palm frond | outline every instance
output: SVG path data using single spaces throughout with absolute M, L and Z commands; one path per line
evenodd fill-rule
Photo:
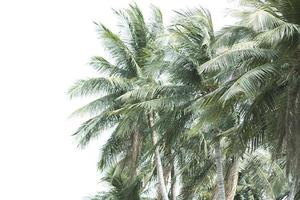
M 129 91 L 117 98 L 117 100 L 121 100 L 123 102 L 139 102 L 147 100 L 155 99 L 163 97 L 170 97 L 176 95 L 183 95 L 191 93 L 193 91 L 193 87 L 182 85 L 149 85 L 151 86 L 146 85 L 137 89 Z
M 123 68 L 127 68 L 130 71 L 132 76 L 138 75 L 142 72 L 139 71 L 141 70 L 139 64 L 138 64 L 133 52 L 129 49 L 119 36 L 115 34 L 102 24 L 97 24 L 98 27 L 98 31 L 100 38 L 104 43 L 104 48 L 109 52 L 111 57 L 116 60 L 116 65 Z
M 284 23 L 271 30 L 269 30 L 259 34 L 255 39 L 256 40 L 261 44 L 264 44 L 269 45 L 274 48 L 279 47 L 284 48 L 284 50 L 291 49 L 295 48 L 298 44 L 300 39 L 300 29 L 299 25 L 288 23 Z
M 130 80 L 125 78 L 115 77 L 110 77 L 106 78 L 104 77 L 101 77 L 97 78 L 89 78 L 84 80 L 80 80 L 74 83 L 72 87 L 69 89 L 68 93 L 70 97 L 70 98 L 79 97 L 83 97 L 87 96 L 98 95 L 102 93 L 116 93 L 124 91 L 126 91 L 132 87 L 132 84 Z
M 119 116 L 112 114 L 110 111 L 106 111 L 88 120 L 83 123 L 82 124 L 73 135 L 75 136 L 78 141 L 78 146 L 81 147 L 86 147 L 89 142 L 94 138 L 98 137 L 101 132 L 106 129 L 113 127 L 119 120 Z
M 271 9 L 267 7 L 262 7 L 258 8 L 242 11 L 235 12 L 234 15 L 238 16 L 242 20 L 238 23 L 242 26 L 245 26 L 251 28 L 256 32 L 261 32 L 273 29 L 284 23 L 284 21 L 277 16 L 275 12 Z
M 149 21 L 149 29 L 150 37 L 154 39 L 162 35 L 164 30 L 163 22 L 163 18 L 161 10 L 157 7 L 153 5 L 151 5 L 151 17 Z
M 267 63 L 267 64 L 262 65 L 250 70 L 245 73 L 235 81 L 232 85 L 220 98 L 220 100 L 224 102 L 236 95 L 240 94 L 241 93 L 245 95 L 250 99 L 255 96 L 266 80 L 271 79 L 276 73 L 277 75 L 278 67 L 276 64 L 271 64 Z
M 212 72 L 222 70 L 226 71 L 228 69 L 232 68 L 245 61 L 246 60 L 254 59 L 260 61 L 270 61 L 276 59 L 278 55 L 277 54 L 274 50 L 267 49 L 251 48 L 241 49 L 243 48 L 239 48 L 237 49 L 233 49 L 226 51 L 220 55 L 208 61 L 202 65 L 198 67 L 198 69 L 199 73 L 208 72 Z
M 71 117 L 81 116 L 85 115 L 89 115 L 91 116 L 99 114 L 106 109 L 114 104 L 114 100 L 121 94 L 119 93 L 112 93 L 114 94 L 109 94 L 95 100 L 80 108 L 75 111 L 71 114 Z
M 216 39 L 213 43 L 212 48 L 216 50 L 214 51 L 218 51 L 220 49 L 226 49 L 232 47 L 234 44 L 244 42 L 250 41 L 256 34 L 252 29 L 247 27 L 241 26 L 228 26 L 230 27 L 225 27 L 218 32 L 216 38 Z
M 121 68 L 117 66 L 114 65 L 108 61 L 104 58 L 100 56 L 93 56 L 89 64 L 97 71 L 99 72 L 108 73 L 109 76 L 118 76 L 127 77 L 129 73 L 126 69 L 127 68 Z

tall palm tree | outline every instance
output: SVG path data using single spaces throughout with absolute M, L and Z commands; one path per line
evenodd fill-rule
M 211 137 L 216 144 L 216 162 L 218 174 L 218 184 L 220 191 L 219 193 L 222 199 L 225 199 L 225 188 L 221 157 L 221 148 L 217 145 L 220 137 L 220 133 L 230 128 L 226 122 L 232 118 L 226 111 L 220 113 L 217 109 L 223 109 L 220 103 L 211 104 L 211 93 L 218 88 L 218 80 L 212 79 L 213 73 L 198 73 L 198 67 L 208 62 L 216 56 L 216 52 L 213 46 L 216 41 L 211 18 L 209 12 L 201 8 L 178 12 L 177 13 L 176 19 L 170 29 L 170 42 L 165 51 L 165 61 L 161 70 L 168 79 L 168 83 L 162 87 L 160 86 L 155 89 L 150 89 L 160 93 L 152 96 L 152 99 L 139 103 L 138 106 L 155 110 L 168 110 L 174 113 L 178 113 L 182 112 L 189 117 L 186 123 L 181 129 L 186 130 L 190 129 L 194 132 L 200 134 L 209 128 Z M 178 124 L 183 119 L 177 119 Z M 152 91 L 143 89 L 149 93 Z M 229 76 L 225 75 L 223 79 Z M 159 119 L 163 118 L 163 114 Z M 228 120 L 223 119 L 228 117 Z
M 102 156 L 99 165 L 100 169 L 104 169 L 108 167 L 115 166 L 115 172 L 117 175 L 124 172 L 129 174 L 128 179 L 129 184 L 134 183 L 143 149 L 143 144 L 148 138 L 145 131 L 151 126 L 152 132 L 152 138 L 155 148 L 156 166 L 160 182 L 161 193 L 163 194 L 164 200 L 167 200 L 165 185 L 162 178 L 162 168 L 159 147 L 157 143 L 157 134 L 153 126 L 154 115 L 147 116 L 141 108 L 128 109 L 129 105 L 133 99 L 128 99 L 130 92 L 136 90 L 143 84 L 149 82 L 147 75 L 147 67 L 152 61 L 154 49 L 157 49 L 156 40 L 163 31 L 162 14 L 156 7 L 152 8 L 152 17 L 148 23 L 146 23 L 141 11 L 136 4 L 129 6 L 127 10 L 114 11 L 121 20 L 120 26 L 121 28 L 119 35 L 114 33 L 102 24 L 97 24 L 99 36 L 102 41 L 106 51 L 110 54 L 111 63 L 103 57 L 97 56 L 92 58 L 91 65 L 100 73 L 100 77 L 87 79 L 78 81 L 69 89 L 69 96 L 74 97 L 97 96 L 95 100 L 78 110 L 73 114 L 80 114 L 85 113 L 92 114 L 92 118 L 83 123 L 74 134 L 78 138 L 79 146 L 84 147 L 93 139 L 99 136 L 99 134 L 108 128 L 113 127 L 113 132 L 102 150 Z
M 234 26 L 227 27 L 216 33 L 213 28 L 212 20 L 207 9 L 197 8 L 178 12 L 169 29 L 169 34 L 165 38 L 161 13 L 157 8 L 153 8 L 153 16 L 148 24 L 144 18 L 141 11 L 135 4 L 124 10 L 114 11 L 121 20 L 119 35 L 115 34 L 102 24 L 97 24 L 99 33 L 111 61 L 101 57 L 92 58 L 91 65 L 101 73 L 98 78 L 77 81 L 69 92 L 71 97 L 92 96 L 96 99 L 73 114 L 91 114 L 90 119 L 83 123 L 74 135 L 78 138 L 79 146 L 84 147 L 101 132 L 111 127 L 113 131 L 109 139 L 102 149 L 102 156 L 99 162 L 99 169 L 110 171 L 105 180 L 111 183 L 112 187 L 108 193 L 96 195 L 94 199 L 144 199 L 141 194 L 152 193 L 152 185 L 157 191 L 157 199 L 176 199 L 175 181 L 180 181 L 180 199 L 215 199 L 228 200 L 248 198 L 259 199 L 269 198 L 276 199 L 288 198 L 297 199 L 300 194 L 300 152 L 296 145 L 300 143 L 300 137 L 298 133 L 300 112 L 299 105 L 300 89 L 299 73 L 300 31 L 299 27 L 300 5 L 296 0 L 283 1 L 275 0 L 241 0 L 245 8 L 232 12 L 241 20 Z M 273 163 L 261 153 L 259 158 L 246 154 L 262 146 L 265 150 L 273 152 Z M 282 169 L 286 169 L 290 178 L 290 192 L 287 188 Z M 158 190 L 155 186 L 158 179 Z
M 192 125 L 198 132 L 202 129 L 210 129 L 213 134 L 216 138 L 215 143 L 218 184 L 220 199 L 226 199 L 225 190 L 220 148 L 219 143 L 220 136 L 228 136 L 234 140 L 234 136 L 243 137 L 239 135 L 244 119 L 243 113 L 237 115 L 236 111 L 246 112 L 245 107 L 249 101 L 236 103 L 226 102 L 234 93 L 230 92 L 232 85 L 237 78 L 238 74 L 247 70 L 254 64 L 262 65 L 262 70 L 259 68 L 251 73 L 255 74 L 260 70 L 267 73 L 269 68 L 263 66 L 277 58 L 277 54 L 272 50 L 261 48 L 253 49 L 254 45 L 252 39 L 256 32 L 249 28 L 240 26 L 227 28 L 219 34 L 215 35 L 209 13 L 202 9 L 195 9 L 184 12 L 178 12 L 179 16 L 170 30 L 170 37 L 173 42 L 171 49 L 175 58 L 171 57 L 170 67 L 167 70 L 172 82 L 178 85 L 185 86 L 186 91 L 190 91 L 190 98 L 182 99 L 188 105 L 188 109 L 194 111 Z M 233 191 L 228 198 L 233 199 L 237 181 L 237 171 L 238 167 L 235 166 L 235 177 L 231 180 L 236 183 L 232 187 Z M 235 146 L 244 146 L 242 152 L 248 147 L 248 141 L 247 137 L 240 142 L 236 142 Z M 227 124 L 223 122 L 228 121 L 236 121 L 236 124 Z M 251 131 L 244 129 L 251 140 Z M 242 65 L 238 69 L 236 65 Z
M 268 143 L 274 147 L 273 154 L 279 156 L 283 154 L 287 154 L 287 171 L 291 176 L 293 180 L 291 186 L 295 192 L 292 191 L 290 195 L 296 198 L 300 191 L 299 172 L 300 167 L 299 163 L 300 153 L 296 145 L 300 143 L 299 130 L 299 88 L 300 84 L 299 79 L 299 48 L 300 30 L 299 32 L 300 6 L 299 1 L 280 1 L 272 0 L 262 1 L 258 0 L 248 1 L 241 1 L 246 8 L 233 12 L 240 20 L 237 27 L 233 27 L 227 33 L 222 35 L 231 44 L 231 48 L 223 48 L 219 55 L 199 68 L 200 71 L 204 71 L 215 72 L 221 75 L 225 73 L 231 74 L 231 78 L 224 81 L 221 86 L 224 90 L 216 94 L 218 101 L 222 102 L 225 106 L 237 104 L 237 111 L 242 113 L 240 122 L 237 128 L 241 139 L 241 143 L 247 144 L 251 140 L 255 140 L 254 145 L 261 143 Z M 239 38 L 234 29 L 244 30 L 240 34 L 243 38 Z
M 218 54 L 214 45 L 217 42 L 221 43 L 224 41 L 217 40 L 210 14 L 207 10 L 200 8 L 199 9 L 195 9 L 179 12 L 170 30 L 170 38 L 174 40 L 174 44 L 172 44 L 171 48 L 174 58 L 170 65 L 169 73 L 172 83 L 179 85 L 183 85 L 189 89 L 190 93 L 190 99 L 187 100 L 183 99 L 182 100 L 189 103 L 186 104 L 185 111 L 192 111 L 189 131 L 200 134 L 207 132 L 209 132 L 211 138 L 215 146 L 215 154 L 217 174 L 217 182 L 219 199 L 225 199 L 225 188 L 223 172 L 222 156 L 220 143 L 221 133 L 232 127 L 226 122 L 231 118 L 230 114 L 223 115 L 219 110 L 224 110 L 217 101 L 213 104 L 210 103 L 210 96 L 218 87 L 219 81 L 214 78 L 214 73 L 205 73 L 199 70 L 199 66 L 201 66 L 213 59 Z

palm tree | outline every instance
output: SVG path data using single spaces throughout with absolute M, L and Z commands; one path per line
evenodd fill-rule
M 211 17 L 207 9 L 197 8 L 178 12 L 165 37 L 161 12 L 153 6 L 153 15 L 149 23 L 145 21 L 141 11 L 135 4 L 125 10 L 114 11 L 121 20 L 121 29 L 119 34 L 115 34 L 102 24 L 97 24 L 99 33 L 111 61 L 101 57 L 92 58 L 91 64 L 97 71 L 101 72 L 100 77 L 77 81 L 69 92 L 71 97 L 93 96 L 97 99 L 78 110 L 73 114 L 91 114 L 90 119 L 83 123 L 74 135 L 79 139 L 79 146 L 84 147 L 107 128 L 113 128 L 112 134 L 102 149 L 102 156 L 99 162 L 99 169 L 109 170 L 105 180 L 112 185 L 111 190 L 104 194 L 95 195 L 94 199 L 143 199 L 147 192 L 152 193 L 152 185 L 157 191 L 157 199 L 176 199 L 175 183 L 179 181 L 180 191 L 179 199 L 215 199 L 228 200 L 248 198 L 259 199 L 297 199 L 300 194 L 300 151 L 296 145 L 300 144 L 299 127 L 300 111 L 299 107 L 300 85 L 299 77 L 300 27 L 300 4 L 295 0 L 284 1 L 274 0 L 242 0 L 243 9 L 233 12 L 240 20 L 236 25 L 224 28 L 218 32 L 214 31 Z M 286 169 L 290 178 L 289 182 L 291 190 L 287 189 L 286 177 L 281 170 Z M 273 161 L 266 155 L 265 151 L 273 152 Z M 246 152 L 255 152 L 255 156 Z M 158 190 L 155 186 L 158 179 Z
M 107 52 L 110 54 L 111 62 L 104 58 L 97 56 L 92 58 L 91 64 L 97 71 L 101 73 L 100 77 L 81 80 L 77 82 L 70 88 L 69 93 L 70 97 L 75 97 L 96 96 L 97 99 L 76 111 L 74 114 L 80 114 L 85 113 L 92 114 L 92 118 L 83 123 L 74 134 L 78 138 L 80 147 L 84 147 L 93 139 L 97 137 L 102 132 L 108 128 L 113 127 L 113 132 L 102 150 L 102 157 L 99 163 L 99 168 L 104 169 L 108 167 L 115 166 L 117 175 L 120 176 L 125 172 L 129 174 L 128 179 L 129 183 L 134 183 L 143 148 L 143 144 L 146 139 L 145 131 L 150 126 L 152 130 L 152 138 L 155 148 L 156 165 L 159 177 L 162 177 L 162 168 L 156 132 L 153 126 L 154 115 L 145 116 L 145 112 L 141 109 L 137 108 L 133 109 L 128 109 L 129 105 L 133 99 L 127 99 L 131 91 L 138 89 L 144 83 L 149 82 L 147 76 L 147 67 L 152 61 L 152 55 L 154 51 L 158 47 L 155 43 L 158 37 L 163 31 L 162 16 L 160 11 L 156 7 L 152 7 L 153 15 L 148 25 L 145 21 L 141 11 L 136 4 L 129 6 L 127 10 L 114 11 L 121 20 L 121 30 L 119 35 L 114 33 L 102 24 L 97 24 L 99 35 Z M 163 179 L 160 179 L 160 186 L 164 199 L 167 200 Z
M 165 60 L 160 70 L 168 77 L 169 82 L 162 87 L 160 86 L 149 91 L 144 88 L 143 92 L 147 91 L 146 94 L 156 91 L 155 95 L 151 96 L 150 100 L 145 100 L 137 105 L 146 109 L 158 111 L 164 110 L 165 112 L 159 118 L 159 120 L 163 119 L 165 114 L 172 113 L 178 113 L 183 112 L 188 118 L 187 123 L 182 125 L 182 133 L 189 129 L 189 131 L 201 134 L 208 128 L 212 138 L 216 138 L 216 140 L 211 140 L 216 143 L 216 155 L 218 174 L 218 185 L 220 190 L 219 194 L 224 194 L 221 198 L 225 198 L 225 189 L 220 149 L 218 145 L 219 136 L 216 136 L 221 132 L 230 128 L 230 124 L 223 123 L 229 120 L 224 120 L 225 116 L 230 120 L 231 115 L 224 114 L 220 115 L 217 108 L 222 109 L 221 105 L 216 103 L 210 104 L 210 97 L 212 92 L 218 88 L 218 81 L 213 80 L 210 73 L 198 73 L 197 68 L 210 60 L 216 54 L 213 45 L 216 42 L 213 29 L 212 21 L 209 12 L 201 8 L 178 12 L 177 13 L 176 19 L 170 29 L 170 42 L 165 51 Z M 175 123 L 180 123 L 183 119 L 177 119 Z M 171 119 L 168 123 L 173 124 Z M 164 126 L 162 130 L 167 129 Z
M 251 73 L 262 79 L 267 72 L 274 73 L 267 64 L 277 58 L 277 54 L 272 50 L 264 48 L 254 48 L 253 38 L 256 32 L 249 28 L 240 26 L 227 28 L 215 36 L 212 26 L 211 19 L 208 12 L 202 9 L 195 9 L 180 13 L 171 30 L 170 37 L 175 43 L 172 48 L 176 58 L 169 64 L 173 67 L 167 68 L 173 83 L 190 87 L 190 94 L 194 96 L 188 99 L 189 110 L 194 110 L 194 123 L 193 125 L 198 132 L 208 124 L 212 127 L 210 132 L 217 136 L 215 141 L 216 159 L 218 175 L 218 186 L 221 199 L 225 199 L 225 190 L 220 148 L 219 143 L 219 139 L 222 135 L 233 138 L 236 136 L 240 137 L 241 130 L 248 134 L 239 142 L 235 142 L 234 146 L 243 146 L 241 152 L 245 151 L 248 147 L 252 132 L 248 129 L 243 128 L 245 121 L 249 121 L 250 119 L 245 120 L 244 115 L 249 104 L 249 100 L 233 103 L 228 101 L 237 91 L 231 91 L 236 80 L 240 82 L 238 75 L 249 69 L 249 66 L 256 65 L 263 65 L 252 71 L 244 77 L 240 78 L 243 80 Z M 234 166 L 235 171 L 235 175 L 232 181 L 236 183 L 231 185 L 232 192 L 228 194 L 228 198 L 233 199 L 237 181 L 237 171 L 238 167 Z M 232 124 L 227 126 L 223 123 L 226 118 L 235 120 L 237 124 Z M 246 81 L 242 87 L 250 88 Z M 257 127 L 255 131 L 261 129 L 261 127 Z M 241 114 L 237 114 L 236 111 L 241 111 Z M 238 161 L 234 163 L 238 166 Z M 251 94 L 252 90 L 247 93 Z
M 209 90 L 207 86 L 202 85 L 201 78 L 198 74 L 194 63 L 188 60 L 192 58 L 200 59 L 199 62 L 206 61 L 209 57 L 207 51 L 206 37 L 200 35 L 206 31 L 201 29 L 204 27 L 210 25 L 211 20 L 208 12 L 201 8 L 189 11 L 185 13 L 178 13 L 179 16 L 177 24 L 182 30 L 175 30 L 177 27 L 170 31 L 174 34 L 170 37 L 177 37 L 176 39 L 180 44 L 172 47 L 172 52 L 169 52 L 169 48 L 165 50 L 165 57 L 169 58 L 163 62 L 161 71 L 166 72 L 164 67 L 168 67 L 167 71 L 169 71 L 163 75 L 171 76 L 170 81 L 179 83 L 177 84 L 169 84 L 155 83 L 155 79 L 150 83 L 145 83 L 139 88 L 129 92 L 122 96 L 127 102 L 130 98 L 133 102 L 129 109 L 140 108 L 151 114 L 148 115 L 150 127 L 155 127 L 156 123 L 164 125 L 160 127 L 160 132 L 169 133 L 163 136 L 162 140 L 167 138 L 169 134 L 173 134 L 179 132 L 166 127 L 169 125 L 182 124 L 182 126 L 175 130 L 183 130 L 186 128 L 181 118 L 174 121 L 171 120 L 170 116 L 183 116 L 185 115 L 190 116 L 191 121 L 191 111 L 187 112 L 183 110 L 189 109 L 188 106 L 197 101 L 200 97 L 204 97 L 202 93 L 208 94 Z M 195 32 L 188 32 L 189 30 L 184 28 L 183 24 L 188 25 L 190 21 L 195 23 L 198 22 L 202 22 L 206 24 L 201 24 Z M 188 48 L 183 36 L 183 29 L 189 34 L 189 39 L 194 38 L 198 42 Z M 192 53 L 197 52 L 201 50 L 197 56 L 191 57 L 191 55 L 179 55 L 179 53 Z M 199 35 L 196 35 L 200 38 L 195 37 L 196 31 L 197 31 L 201 31 Z M 173 143 L 166 142 L 164 144 L 169 146 Z M 195 80 L 189 80 L 190 76 L 195 78 Z M 198 46 L 199 42 L 204 46 Z M 191 66 L 186 67 L 184 63 Z M 168 121 L 163 121 L 164 119 L 168 119 Z M 183 69 L 185 71 L 179 71 Z M 162 123 L 162 121 L 167 123 Z
M 216 98 L 226 106 L 237 104 L 236 111 L 241 112 L 241 120 L 237 127 L 237 131 L 242 143 L 247 144 L 249 141 L 254 140 L 254 147 L 261 143 L 267 143 L 274 147 L 273 154 L 279 156 L 286 153 L 287 165 L 287 171 L 292 177 L 293 181 L 291 188 L 294 188 L 290 195 L 296 197 L 300 190 L 299 177 L 299 171 L 300 167 L 299 163 L 300 153 L 296 145 L 300 143 L 299 130 L 299 69 L 299 27 L 300 5 L 298 1 L 280 1 L 272 0 L 262 1 L 258 0 L 248 1 L 242 1 L 246 8 L 233 13 L 240 19 L 237 27 L 232 27 L 220 37 L 226 38 L 231 47 L 229 48 L 221 48 L 219 56 L 199 67 L 200 71 L 214 72 L 222 76 L 226 73 L 231 75 L 230 79 L 224 80 L 220 87 L 219 93 L 215 94 Z M 236 34 L 236 30 L 239 30 L 239 34 Z M 246 144 L 243 148 L 247 148 Z
M 210 14 L 207 10 L 201 8 L 199 9 L 192 9 L 187 11 L 179 12 L 170 31 L 171 39 L 173 39 L 175 44 L 170 47 L 174 57 L 173 60 L 170 64 L 170 69 L 168 69 L 172 83 L 179 85 L 184 85 L 191 96 L 188 100 L 182 99 L 186 104 L 185 111 L 187 110 L 192 111 L 189 131 L 201 134 L 208 131 L 215 144 L 215 155 L 217 170 L 217 182 L 219 199 L 225 199 L 225 188 L 223 172 L 221 147 L 220 144 L 221 133 L 231 127 L 231 125 L 225 123 L 233 117 L 218 111 L 225 110 L 216 102 L 213 104 L 210 103 L 210 96 L 218 87 L 218 80 L 214 80 L 214 74 L 199 72 L 199 66 L 201 66 L 208 62 L 216 56 L 216 49 L 214 46 L 216 42 L 222 43 L 221 39 L 216 38 Z
M 151 97 L 154 98 L 150 101 L 140 103 L 140 105 L 157 110 L 166 110 L 170 109 L 174 113 L 184 112 L 189 117 L 186 124 L 182 124 L 182 135 L 186 131 L 202 134 L 208 128 L 211 136 L 215 140 L 211 140 L 216 144 L 215 152 L 218 154 L 216 163 L 218 166 L 218 183 L 220 190 L 220 194 L 224 194 L 224 178 L 222 172 L 220 149 L 218 145 L 218 141 L 223 132 L 232 128 L 232 124 L 225 124 L 234 117 L 230 113 L 233 106 L 224 109 L 221 104 L 217 102 L 211 103 L 215 93 L 218 93 L 218 86 L 222 79 L 229 78 L 228 74 L 223 75 L 221 80 L 214 79 L 215 73 L 205 73 L 199 70 L 200 67 L 218 55 L 216 50 L 219 44 L 230 46 L 224 37 L 216 38 L 214 34 L 211 18 L 209 12 L 201 8 L 178 12 L 177 13 L 176 19 L 170 29 L 170 42 L 165 51 L 165 61 L 161 70 L 168 78 L 169 82 L 167 85 L 170 89 L 170 84 L 174 89 L 168 93 L 166 89 L 158 95 Z M 236 178 L 232 179 L 235 184 L 232 184 L 232 188 L 236 188 L 236 182 Z M 233 197 L 236 189 L 233 189 L 229 196 Z M 179 123 L 182 119 L 177 119 L 175 123 Z M 173 124 L 171 119 L 167 123 Z M 162 91 L 158 87 L 156 91 Z
M 291 186 L 293 188 L 291 192 L 290 197 L 295 199 L 300 198 L 300 152 L 297 146 L 300 142 L 299 131 L 299 119 L 300 115 L 299 108 L 300 84 L 299 74 L 300 31 L 300 2 L 295 0 L 293 1 L 267 1 L 266 3 L 260 2 L 258 4 L 255 8 L 256 12 L 260 12 L 269 14 L 269 18 L 265 17 L 267 23 L 270 27 L 265 27 L 265 31 L 261 33 L 258 33 L 255 39 L 262 46 L 277 49 L 279 58 L 278 61 L 274 63 L 274 68 L 280 72 L 280 76 L 277 84 L 272 87 L 273 91 L 277 91 L 275 98 L 275 103 L 276 109 L 265 113 L 274 117 L 268 117 L 270 132 L 266 135 L 271 136 L 270 140 L 282 149 L 287 155 L 287 168 L 293 178 Z M 280 126 L 275 128 L 270 127 L 275 124 L 280 124 Z M 265 8 L 260 7 L 265 6 Z

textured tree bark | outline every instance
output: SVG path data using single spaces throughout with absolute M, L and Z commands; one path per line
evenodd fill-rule
M 139 158 L 142 146 L 143 140 L 143 136 L 139 130 L 140 129 L 136 128 L 133 133 L 132 136 L 132 143 L 131 156 L 129 173 L 130 181 L 131 182 L 134 180 L 137 173 L 137 170 Z
M 217 180 L 218 196 L 218 200 L 226 200 L 225 190 L 224 179 L 223 172 L 222 161 L 222 157 L 220 144 L 220 140 L 218 139 L 215 144 L 215 157 L 217 172 Z
M 225 185 L 226 199 L 229 200 L 233 200 L 236 193 L 237 186 L 238 182 L 239 162 L 239 161 L 238 157 L 235 157 L 233 161 L 233 162 L 229 168 L 229 169 L 226 175 L 225 181 Z
M 295 103 L 294 110 L 295 112 L 293 117 L 294 121 L 294 132 L 296 143 L 297 144 L 299 145 L 300 143 L 300 101 L 300 82 L 298 78 L 298 84 L 295 90 L 296 95 L 294 105 Z M 294 193 L 294 199 L 296 200 L 300 200 L 300 150 L 299 146 L 297 146 L 296 147 L 296 152 L 295 158 L 296 156 L 295 166 L 294 179 L 295 184 Z
M 164 165 L 163 164 L 163 169 L 164 181 L 167 189 L 169 185 L 169 178 L 170 180 L 172 166 L 171 165 L 172 159 L 172 155 L 170 149 L 167 149 L 166 152 L 167 153 L 163 155 L 165 156 L 165 161 L 166 161 Z M 157 198 L 157 200 L 162 200 L 162 196 L 160 192 L 161 191 L 158 191 Z M 168 193 L 168 190 L 167 191 Z
M 168 182 L 171 175 L 172 163 L 173 158 L 172 157 L 172 153 L 170 148 L 166 148 L 166 153 L 164 154 L 165 158 L 165 162 L 166 160 L 164 167 L 164 178 L 166 186 L 166 187 L 168 186 Z
M 300 181 L 297 177 L 293 177 L 292 183 L 291 183 L 290 187 L 290 191 L 286 200 L 300 200 Z
M 170 196 L 170 200 L 176 200 L 176 182 L 175 169 L 175 165 L 174 160 L 172 160 L 172 164 L 170 165 L 172 165 L 171 174 L 171 181 Z
M 217 200 L 218 198 L 218 189 L 217 185 L 215 185 L 212 192 L 212 198 L 210 199 L 214 200 Z
M 287 158 L 287 162 L 288 162 L 287 166 L 288 172 L 290 171 L 293 179 L 290 193 L 287 199 L 299 200 L 300 198 L 300 149 L 298 146 L 300 143 L 300 136 L 299 132 L 300 128 L 299 120 L 300 116 L 300 96 L 299 81 L 297 86 L 288 88 L 287 106 L 286 113 L 286 119 L 285 124 L 286 122 L 287 144 L 287 152 L 288 150 Z
M 293 200 L 294 198 L 295 185 L 295 181 L 292 181 L 294 182 L 290 185 L 290 189 L 291 188 L 287 198 L 286 200 Z
M 156 166 L 159 182 L 159 186 L 162 197 L 163 200 L 168 200 L 168 195 L 166 185 L 164 179 L 162 162 L 161 161 L 159 149 L 159 146 L 157 145 L 158 139 L 157 133 L 154 128 L 154 117 L 153 113 L 150 113 L 148 117 L 149 117 L 149 123 L 150 127 L 152 130 L 152 137 L 153 145 L 156 146 L 155 149 L 155 156 Z

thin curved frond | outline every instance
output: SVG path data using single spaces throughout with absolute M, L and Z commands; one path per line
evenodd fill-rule
M 106 111 L 84 122 L 76 131 L 73 135 L 75 136 L 78 142 L 78 146 L 82 147 L 86 147 L 89 142 L 94 138 L 98 137 L 99 135 L 102 131 L 112 127 L 119 122 L 119 115 L 115 115 L 110 112 L 111 111 Z
M 278 73 L 278 68 L 277 64 L 268 63 L 263 65 L 262 65 L 250 70 L 245 73 L 234 82 L 231 86 L 220 98 L 221 101 L 224 102 L 228 100 L 234 96 L 239 94 L 240 93 L 244 94 L 248 98 L 252 99 L 255 95 L 265 83 L 266 80 L 270 80 L 274 75 Z
M 85 97 L 87 96 L 98 95 L 102 93 L 117 93 L 129 90 L 132 86 L 132 82 L 129 79 L 117 77 L 110 77 L 106 78 L 104 77 L 101 77 L 97 78 L 91 78 L 87 79 L 79 80 L 73 84 L 73 86 L 69 89 L 68 93 L 70 97 L 70 98 L 79 97 Z
M 136 58 L 134 54 L 126 45 L 121 39 L 118 35 L 115 34 L 102 24 L 97 24 L 98 28 L 98 31 L 100 38 L 104 43 L 104 48 L 109 52 L 111 57 L 116 61 L 116 65 L 120 67 L 121 68 L 127 68 L 127 70 L 131 72 L 131 76 L 141 75 L 141 69 Z
M 269 49 L 250 48 L 242 49 L 244 48 L 240 48 L 236 49 L 231 49 L 226 51 L 220 55 L 217 56 L 198 67 L 198 69 L 199 73 L 208 72 L 225 71 L 238 65 L 245 61 L 254 59 L 257 61 L 262 61 L 260 62 L 267 61 L 271 61 L 277 58 L 278 56 L 277 52 L 273 50 Z
M 83 116 L 84 115 L 89 115 L 91 116 L 96 115 L 100 113 L 109 107 L 112 107 L 110 106 L 114 105 L 114 100 L 121 94 L 119 93 L 112 93 L 114 94 L 109 94 L 100 98 L 97 99 L 78 109 L 71 114 L 71 117 Z

